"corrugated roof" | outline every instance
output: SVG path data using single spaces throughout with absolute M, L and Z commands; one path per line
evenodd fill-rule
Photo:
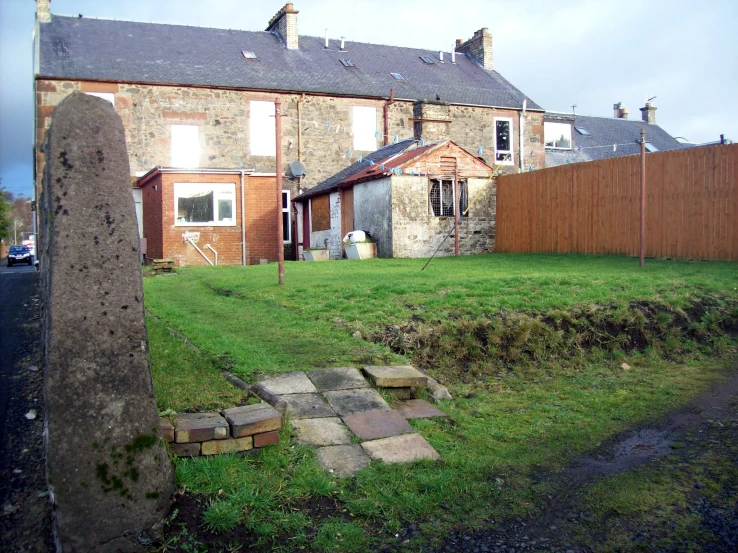
M 51 22 L 40 24 L 40 77 L 54 78 L 191 85 L 386 98 L 393 87 L 397 99 L 431 99 L 439 96 L 443 102 L 521 109 L 525 95 L 495 71 L 484 70 L 478 63 L 463 55 L 456 55 L 456 64 L 438 62 L 438 54 L 427 50 L 351 42 L 346 43 L 346 52 L 340 52 L 337 40 L 326 51 L 322 38 L 299 36 L 299 50 L 288 50 L 277 36 L 267 31 L 256 32 L 59 16 L 54 15 Z M 255 52 L 256 60 L 245 60 L 242 50 Z M 338 59 L 350 59 L 357 67 L 345 68 Z M 527 98 L 527 108 L 540 111 L 541 107 Z M 389 72 L 401 73 L 406 81 L 396 81 Z M 436 64 L 423 63 L 420 56 L 431 56 Z
M 572 127 L 573 150 L 558 150 L 546 149 L 546 166 L 549 167 L 584 161 L 588 161 L 640 154 L 640 129 L 645 129 L 646 135 L 646 141 L 654 145 L 660 151 L 679 149 L 684 148 L 682 144 L 657 125 L 635 120 L 622 119 L 610 117 L 599 117 L 575 115 L 573 126 L 584 128 L 591 134 L 583 136 Z M 551 119 L 562 123 L 561 114 L 551 113 Z M 617 144 L 617 148 L 613 150 L 613 144 Z

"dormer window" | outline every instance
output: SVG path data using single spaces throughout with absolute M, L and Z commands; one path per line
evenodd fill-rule
M 256 60 L 257 58 L 256 54 L 254 52 L 250 51 L 242 50 L 242 54 L 245 59 L 248 60 Z
M 544 135 L 545 147 L 553 149 L 572 149 L 572 137 L 571 124 L 566 123 L 544 122 Z
M 339 60 L 343 66 L 348 68 L 352 68 L 356 67 L 354 63 L 351 60 L 347 59 L 341 59 Z

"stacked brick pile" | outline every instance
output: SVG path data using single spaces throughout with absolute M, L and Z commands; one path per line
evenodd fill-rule
M 226 409 L 219 412 L 177 414 L 174 425 L 168 419 L 160 418 L 160 425 L 164 439 L 168 442 L 170 450 L 178 456 L 187 456 L 210 455 L 245 451 L 279 443 L 279 431 L 282 426 L 281 414 L 268 404 L 256 404 Z

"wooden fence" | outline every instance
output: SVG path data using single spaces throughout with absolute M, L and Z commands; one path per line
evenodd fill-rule
M 638 256 L 639 250 L 640 155 L 591 162 L 579 163 L 497 178 L 496 252 L 571 253 Z M 646 154 L 646 257 L 738 261 L 738 143 Z

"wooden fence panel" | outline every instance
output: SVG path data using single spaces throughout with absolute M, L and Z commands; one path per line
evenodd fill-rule
M 629 156 L 593 162 L 580 163 L 498 178 L 496 250 L 502 252 L 578 253 L 637 256 L 639 248 L 640 192 L 640 156 Z M 738 261 L 738 144 L 711 146 L 646 154 L 646 255 L 650 257 Z

